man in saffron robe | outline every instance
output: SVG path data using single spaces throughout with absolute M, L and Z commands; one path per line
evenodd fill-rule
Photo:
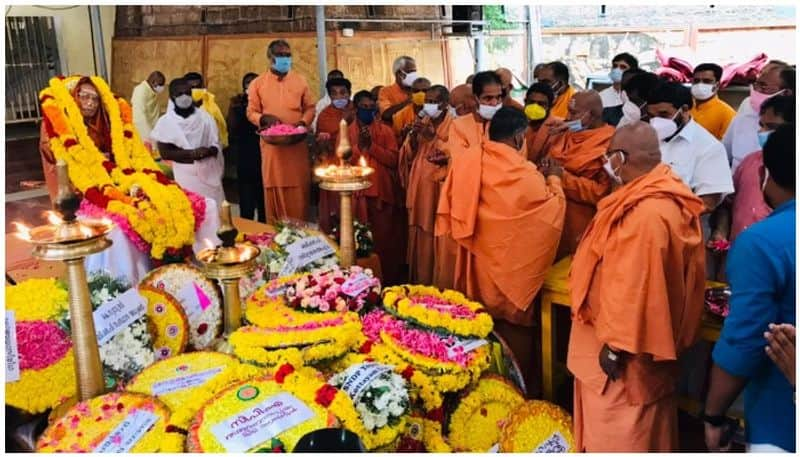
M 569 280 L 573 318 L 568 353 L 568 368 L 575 376 L 573 421 L 577 450 L 589 452 L 678 451 L 677 394 L 678 356 L 694 342 L 699 330 L 704 298 L 704 250 L 700 221 L 703 203 L 661 159 L 656 132 L 646 124 L 637 122 L 620 128 L 612 140 L 605 158 L 607 172 L 617 184 L 616 190 L 598 203 L 598 211 L 587 230 L 573 260 Z
M 406 191 L 406 205 L 408 213 L 408 244 L 407 259 L 409 266 L 409 282 L 416 284 L 433 285 L 434 257 L 434 235 L 436 208 L 438 203 L 441 185 L 436 176 L 446 164 L 430 161 L 436 157 L 439 142 L 445 140 L 452 117 L 449 112 L 449 93 L 443 85 L 432 86 L 427 92 L 423 109 L 425 117 L 415 122 L 409 135 L 400 150 L 399 165 L 400 181 Z
M 390 125 L 392 124 L 392 117 L 399 111 L 412 103 L 411 96 L 411 87 L 413 83 L 418 77 L 416 64 L 413 58 L 406 56 L 396 58 L 393 64 L 392 71 L 395 78 L 395 83 L 388 86 L 384 86 L 379 90 L 377 102 L 381 120 Z
M 277 40 L 270 43 L 267 55 L 272 67 L 253 81 L 248 91 L 248 119 L 255 125 L 262 128 L 281 123 L 309 128 L 315 113 L 315 104 L 305 78 L 296 72 L 291 71 L 292 62 L 291 51 L 288 43 L 282 40 Z M 307 219 L 310 196 L 310 160 L 306 143 L 302 142 L 292 145 L 271 145 L 262 140 L 261 145 L 263 182 L 268 223 L 272 223 L 289 218 L 302 221 Z
M 350 125 L 355 119 L 355 107 L 351 100 L 351 84 L 349 80 L 341 78 L 331 78 L 326 83 L 326 87 L 331 103 L 318 114 L 317 121 L 317 143 L 320 149 L 320 166 L 339 165 L 339 158 L 335 155 L 339 142 L 340 123 L 343 119 Z M 329 234 L 338 224 L 340 205 L 340 193 L 319 189 L 319 224 L 322 231 Z M 366 205 L 364 199 L 354 195 L 353 206 L 354 218 L 362 223 L 367 223 Z M 355 164 L 351 157 L 351 164 Z
M 513 74 L 508 68 L 498 68 L 495 73 L 500 77 L 505 96 L 503 100 L 503 106 L 515 108 L 521 111 L 525 108 L 521 104 L 512 98 L 513 84 Z
M 453 287 L 454 268 L 457 245 L 448 234 L 436 235 L 434 230 L 434 250 L 433 285 L 444 289 Z M 455 87 L 450 93 L 450 105 L 449 110 L 452 118 L 451 122 L 461 116 L 472 116 L 478 107 L 470 84 L 463 84 Z M 439 183 L 438 187 L 439 191 L 447 174 L 447 164 L 449 160 L 446 152 L 450 127 L 441 132 L 445 135 L 437 140 L 437 148 L 429 159 L 433 163 L 441 165 L 434 176 Z
M 526 159 L 525 132 L 528 125 L 525 115 L 516 109 L 504 107 L 496 113 L 489 128 L 489 139 L 480 146 L 462 150 L 452 155 L 450 168 L 442 190 L 437 213 L 436 234 L 449 234 L 457 244 L 454 281 L 455 289 L 484 304 L 494 319 L 496 331 L 506 340 L 521 366 L 526 383 L 532 384 L 534 337 L 530 327 L 533 323 L 533 300 L 543 283 L 547 270 L 552 264 L 561 230 L 566 205 L 560 179 L 556 176 L 545 177 Z M 475 79 L 476 85 L 480 77 L 479 73 Z
M 89 77 L 83 77 L 77 83 L 71 93 L 75 101 L 78 105 L 89 136 L 97 147 L 108 159 L 113 161 L 109 119 L 100 99 L 99 92 Z M 41 126 L 39 147 L 47 190 L 51 200 L 54 200 L 57 194 L 56 159 L 50 147 L 50 133 L 46 119 Z
M 489 122 L 494 115 L 502 106 L 502 87 L 500 79 L 494 72 L 486 71 L 474 75 L 470 95 L 460 93 L 469 85 L 460 86 L 454 89 L 450 104 L 456 107 L 457 113 L 459 105 L 464 113 L 453 120 L 447 134 L 447 139 L 442 141 L 440 148 L 441 152 L 440 161 L 447 163 L 454 154 L 459 154 L 468 149 L 479 149 L 482 142 L 488 138 L 488 128 Z M 435 244 L 436 258 L 434 270 L 434 284 L 441 288 L 454 288 L 454 282 L 457 245 L 448 233 L 441 233 L 437 232 Z M 472 99 L 467 103 L 460 100 L 462 96 L 466 99 Z M 468 110 L 469 105 L 475 106 L 472 110 Z M 446 175 L 440 175 L 442 181 Z
M 412 103 L 399 110 L 392 118 L 392 126 L 397 138 L 398 144 L 402 144 L 411 129 L 412 125 L 420 117 L 420 113 L 425 102 L 425 93 L 431 86 L 431 82 L 426 78 L 417 78 L 412 85 L 411 94 Z
M 538 82 L 544 83 L 550 85 L 556 97 L 551 110 L 552 114 L 557 117 L 566 118 L 568 113 L 569 103 L 576 91 L 569 85 L 569 69 L 564 63 L 556 61 L 546 65 L 539 73 Z
M 531 162 L 537 163 L 546 153 L 552 141 L 555 136 L 551 135 L 551 128 L 559 124 L 563 120 L 552 115 L 551 111 L 551 107 L 554 100 L 554 94 L 549 85 L 542 83 L 534 83 L 528 90 L 526 94 L 525 105 L 524 111 L 529 121 L 529 127 L 526 133 L 527 157 Z
M 561 167 L 556 166 L 556 173 L 562 173 L 563 186 L 567 201 L 567 209 L 562 236 L 556 259 L 575 253 L 578 241 L 594 215 L 597 202 L 609 193 L 611 186 L 609 178 L 603 170 L 603 156 L 615 131 L 614 127 L 604 123 L 602 116 L 602 100 L 596 91 L 577 92 L 571 101 L 567 121 L 560 127 L 555 127 L 550 131 L 566 130 L 563 134 L 553 139 L 547 155 Z
M 391 286 L 404 282 L 403 269 L 405 262 L 407 226 L 403 194 L 397 174 L 398 156 L 398 149 L 393 131 L 388 125 L 379 121 L 376 103 L 368 91 L 359 91 L 352 100 L 356 107 L 356 120 L 348 128 L 349 139 L 355 161 L 363 157 L 374 172 L 370 177 L 371 187 L 359 193 L 366 201 L 368 222 L 372 231 L 376 252 L 380 258 L 383 283 Z

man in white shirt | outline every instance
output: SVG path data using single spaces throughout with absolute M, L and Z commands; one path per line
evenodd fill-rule
M 612 68 L 609 75 L 613 85 L 603 90 L 599 93 L 603 104 L 603 108 L 618 106 L 622 105 L 624 101 L 620 98 L 621 92 L 621 85 L 623 73 L 631 69 L 638 69 L 638 60 L 632 55 L 628 53 L 621 53 L 612 58 Z
M 651 124 L 659 136 L 662 161 L 670 165 L 673 169 L 692 190 L 698 196 L 704 201 L 707 213 L 712 211 L 721 201 L 724 196 L 734 190 L 730 168 L 728 167 L 725 149 L 717 139 L 691 118 L 690 111 L 692 104 L 692 98 L 690 90 L 679 83 L 661 82 L 648 93 L 647 100 L 647 110 Z
M 160 110 L 157 99 L 159 94 L 163 91 L 165 83 L 165 76 L 159 71 L 154 71 L 143 81 L 134 88 L 131 97 L 131 105 L 133 113 L 133 123 L 140 137 L 148 147 L 152 148 L 149 140 L 151 131 L 155 125 L 160 115 Z
M 315 116 L 312 123 L 312 131 L 316 132 L 317 124 L 318 117 L 321 112 L 331 104 L 331 99 L 326 90 L 324 96 L 317 102 L 316 107 Z M 333 79 L 344 78 L 343 72 L 337 69 L 334 69 L 329 72 L 325 81 L 329 81 Z
M 171 107 L 157 122 L 150 136 L 164 159 L 173 161 L 173 170 L 176 182 L 183 188 L 216 201 L 218 207 L 225 198 L 222 182 L 224 163 L 217 125 L 211 115 L 196 106 L 192 98 L 192 88 L 186 79 L 180 78 L 171 81 L 169 88 Z
M 750 87 L 750 96 L 742 102 L 736 116 L 731 122 L 722 140 L 733 172 L 747 155 L 761 149 L 757 136 L 759 129 L 759 114 L 761 104 L 767 99 L 779 95 L 792 95 L 794 90 L 794 69 L 779 61 L 770 61 L 761 71 L 756 82 Z

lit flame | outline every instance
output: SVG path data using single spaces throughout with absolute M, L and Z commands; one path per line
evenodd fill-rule
M 53 225 L 59 225 L 63 223 L 63 218 L 62 218 L 55 212 L 51 210 L 49 210 L 44 213 L 49 223 Z
M 26 225 L 22 223 L 16 222 L 12 222 L 12 226 L 13 224 L 18 231 L 13 234 L 22 240 L 29 241 L 32 239 L 30 232 L 30 228 Z
M 86 238 L 91 238 L 94 234 L 92 230 L 92 229 L 87 226 L 83 225 L 79 225 L 79 230 L 82 236 Z
M 100 219 L 100 223 L 104 226 L 109 226 L 113 224 L 113 221 L 110 219 L 106 217 L 102 217 L 104 218 Z
M 367 163 L 364 156 L 361 156 L 359 160 L 359 166 L 367 168 Z
M 215 246 L 211 240 L 207 238 L 206 237 L 203 241 L 204 244 L 206 249 L 211 249 L 211 250 L 215 249 Z
M 247 260 L 247 254 L 245 250 L 241 250 L 238 256 L 238 260 L 239 262 L 243 262 Z

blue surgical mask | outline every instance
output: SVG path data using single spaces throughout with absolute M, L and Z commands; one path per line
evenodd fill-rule
M 283 74 L 288 73 L 291 68 L 292 58 L 290 57 L 285 57 L 277 56 L 274 63 L 272 67 L 276 72 Z
M 377 113 L 377 110 L 373 109 L 357 108 L 357 118 L 362 124 L 369 125 L 373 122 Z
M 580 119 L 577 119 L 572 121 L 568 121 L 565 123 L 571 132 L 579 132 L 585 129 Z
M 614 68 L 610 71 L 609 76 L 610 80 L 611 79 L 613 83 L 617 83 L 621 82 L 621 81 L 624 71 L 619 68 Z
M 332 99 L 332 104 L 335 108 L 339 109 L 343 109 L 348 105 L 349 101 L 349 99 L 334 99 L 333 101 Z
M 767 141 L 769 136 L 772 132 L 771 130 L 769 131 L 758 132 L 757 137 L 758 135 L 758 142 L 762 150 L 763 150 L 764 147 Z

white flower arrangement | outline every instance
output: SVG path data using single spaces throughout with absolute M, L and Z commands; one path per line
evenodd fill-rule
M 347 392 L 351 397 L 366 429 L 372 431 L 387 426 L 392 426 L 398 423 L 403 416 L 409 411 L 409 399 L 407 385 L 405 379 L 392 371 L 391 367 L 374 364 L 358 364 L 350 367 L 346 370 L 331 377 L 328 383 Z M 358 375 L 359 371 L 363 376 L 364 370 L 372 370 L 381 369 L 382 367 L 386 368 L 364 387 L 360 389 L 348 389 L 347 383 L 349 378 Z

